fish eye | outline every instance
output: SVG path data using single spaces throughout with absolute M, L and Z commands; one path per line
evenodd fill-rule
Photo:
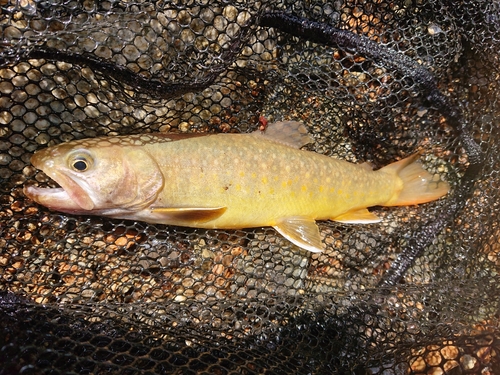
M 74 155 L 73 156 L 70 160 L 69 164 L 72 169 L 77 172 L 84 172 L 88 170 L 92 165 L 92 159 L 90 155 L 84 154 L 82 156 L 81 152 L 80 154 Z
M 75 170 L 84 172 L 83 171 L 87 170 L 88 166 L 86 161 L 84 160 L 75 160 L 72 165 Z

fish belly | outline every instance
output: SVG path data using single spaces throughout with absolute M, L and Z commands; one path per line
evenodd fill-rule
M 220 216 L 207 222 L 190 224 L 191 226 L 207 228 L 242 228 L 260 226 L 274 226 L 279 219 L 300 216 L 315 219 L 332 219 L 346 212 L 381 204 L 389 200 L 395 191 L 396 177 L 372 171 L 365 167 L 311 152 L 293 148 L 249 135 L 218 134 L 211 136 L 189 139 L 154 146 L 150 151 L 158 163 L 165 179 L 165 186 L 152 206 L 171 208 L 211 208 L 226 207 L 225 212 Z M 166 224 L 181 224 L 173 222 L 162 222 Z

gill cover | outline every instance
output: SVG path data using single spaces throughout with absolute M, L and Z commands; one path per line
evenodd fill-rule
M 143 149 L 135 148 L 127 148 L 123 153 L 123 175 L 121 180 L 115 187 L 115 192 L 112 196 L 111 206 L 118 208 L 125 208 L 129 210 L 141 209 L 149 205 L 154 201 L 164 185 L 164 178 L 157 163 L 151 155 Z

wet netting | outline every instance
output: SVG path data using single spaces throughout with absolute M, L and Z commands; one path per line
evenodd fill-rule
M 500 2 L 491 0 L 257 1 L 0 0 L 0 374 L 133 374 L 500 374 L 500 309 L 499 146 Z M 376 169 L 420 151 L 423 166 L 451 184 L 450 194 L 437 201 L 416 206 L 373 208 L 381 223 L 361 225 L 324 221 L 318 222 L 325 252 L 316 254 L 294 247 L 271 227 L 237 230 L 194 229 L 99 217 L 62 214 L 38 205 L 24 196 L 24 186 L 55 187 L 55 182 L 30 164 L 30 156 L 38 149 L 76 139 L 155 132 L 208 133 L 247 133 L 279 120 L 303 121 L 314 139 L 308 150 L 357 163 L 370 162 Z

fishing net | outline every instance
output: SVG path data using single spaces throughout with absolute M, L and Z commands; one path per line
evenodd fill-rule
M 499 90 L 500 2 L 488 0 L 339 1 L 185 1 L 1 0 L 0 31 L 0 374 L 116 373 L 237 374 L 500 374 L 499 303 L 500 299 L 499 156 Z M 315 255 L 293 246 L 271 228 L 236 230 L 203 230 L 53 212 L 24 197 L 24 185 L 56 186 L 50 178 L 30 165 L 29 158 L 37 150 L 69 140 L 108 135 L 123 135 L 150 132 L 251 132 L 277 120 L 300 120 L 315 138 L 308 150 L 353 162 L 369 162 L 378 168 L 419 151 L 425 168 L 451 183 L 451 192 L 442 200 L 417 206 L 372 209 L 383 222 L 365 225 L 318 222 L 326 251 Z

